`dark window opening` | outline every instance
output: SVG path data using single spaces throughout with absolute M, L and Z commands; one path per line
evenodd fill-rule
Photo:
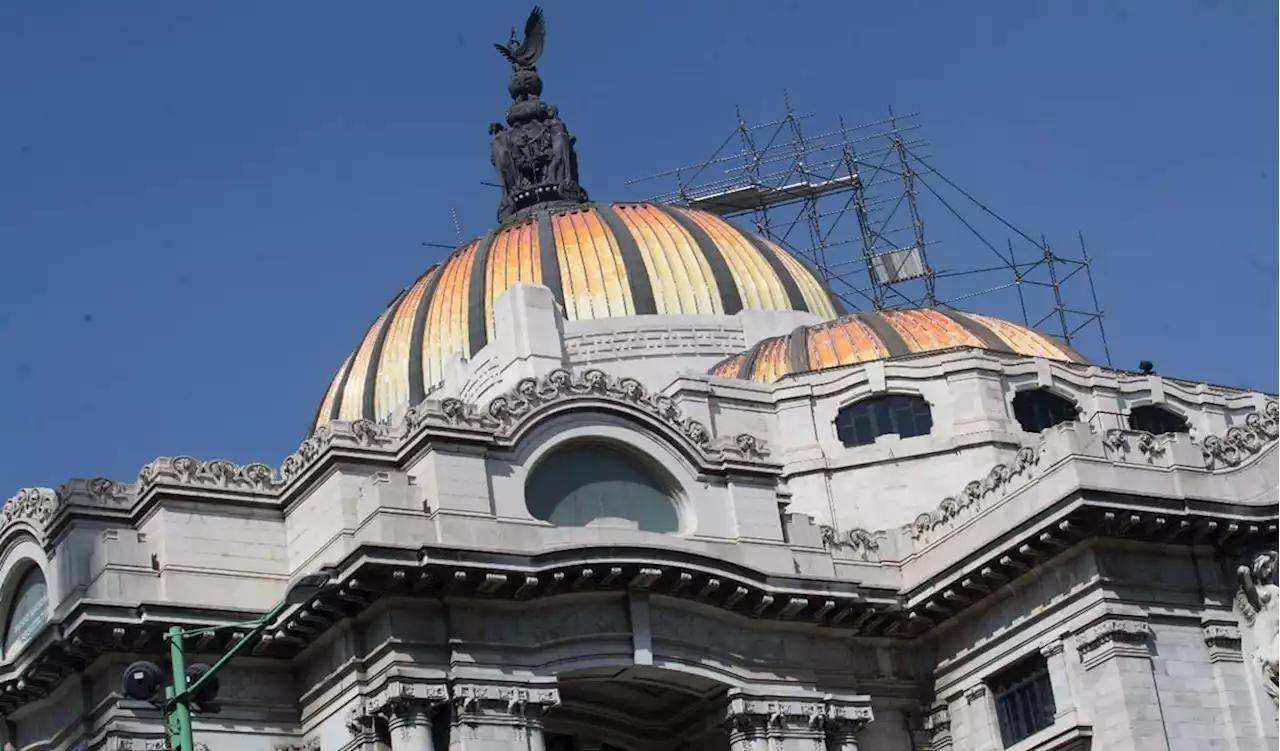
M 533 467 L 525 487 L 527 509 L 536 518 L 562 527 L 579 527 L 603 525 L 624 526 L 648 532 L 673 533 L 678 531 L 679 523 L 677 506 L 665 483 L 661 482 L 645 464 L 628 453 L 604 444 L 580 443 L 556 450 Z
M 1167 409 L 1154 405 L 1144 405 L 1132 409 L 1129 418 L 1129 424 L 1132 430 L 1143 431 L 1157 435 L 1168 433 L 1189 433 L 1189 425 L 1183 417 Z
M 1057 712 L 1047 662 L 1042 656 L 1037 655 L 1004 671 L 988 681 L 995 705 L 1002 741 L 1005 747 L 1011 746 L 1052 725 Z
M 903 438 L 915 437 L 929 434 L 933 426 L 929 403 L 919 396 L 890 395 L 865 400 L 846 407 L 836 417 L 836 428 L 838 437 L 845 446 L 859 446 L 872 444 L 879 436 L 895 434 Z
M 1077 421 L 1079 414 L 1075 404 L 1045 389 L 1017 392 L 1012 401 L 1014 416 L 1024 431 L 1032 433 L 1039 433 L 1058 424 Z

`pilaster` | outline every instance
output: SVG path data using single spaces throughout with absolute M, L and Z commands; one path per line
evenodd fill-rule
M 992 698 L 985 683 L 978 683 L 963 691 L 963 703 L 965 707 L 967 736 L 965 746 L 976 751 L 990 751 L 1001 747 L 998 728 Z
M 1166 751 L 1165 720 L 1158 695 L 1150 649 L 1151 629 L 1144 617 L 1108 613 L 1076 636 L 1075 645 L 1083 671 L 1082 685 L 1092 705 L 1094 747 L 1129 751 Z

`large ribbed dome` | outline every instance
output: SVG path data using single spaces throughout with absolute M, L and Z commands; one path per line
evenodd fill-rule
M 332 420 L 385 419 L 401 406 L 421 402 L 429 389 L 443 380 L 446 363 L 455 352 L 471 357 L 493 337 L 493 302 L 515 282 L 546 285 L 560 304 L 568 321 L 650 315 L 733 315 L 744 309 L 807 311 L 828 320 L 843 313 L 839 302 L 810 267 L 781 248 L 714 215 L 694 210 L 646 203 L 607 204 L 595 203 L 568 208 L 540 210 L 520 221 L 508 223 L 457 249 L 442 263 L 431 268 L 383 312 L 336 374 L 319 408 L 314 427 Z
M 852 365 L 864 362 L 916 355 L 962 347 L 975 348 L 1068 362 L 1085 363 L 1085 359 L 1066 344 L 1032 329 L 999 318 L 932 308 L 856 313 L 817 325 L 800 327 L 786 335 L 764 339 L 745 352 L 729 357 L 712 368 L 710 372 L 718 376 L 772 383 L 787 375 Z

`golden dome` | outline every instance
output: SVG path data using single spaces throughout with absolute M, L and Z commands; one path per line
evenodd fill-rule
M 807 311 L 828 320 L 845 311 L 809 265 L 776 245 L 711 214 L 689 209 L 646 203 L 605 204 L 593 203 L 560 210 L 542 210 L 518 222 L 508 223 L 455 250 L 445 261 L 431 268 L 389 305 L 335 375 L 319 408 L 313 429 L 332 420 L 384 419 L 400 406 L 419 403 L 430 389 L 443 380 L 446 363 L 455 352 L 471 357 L 493 337 L 493 302 L 512 284 L 522 282 L 547 286 L 563 308 L 567 321 L 643 315 L 733 315 L 744 309 Z
M 1077 363 L 1087 363 L 1085 359 L 1065 344 L 1032 329 L 1000 319 L 971 313 L 933 309 L 911 309 L 874 312 L 859 312 L 817 325 L 801 327 L 786 335 L 763 340 L 744 352 L 723 360 L 710 370 L 713 375 L 772 383 L 789 374 L 816 371 L 867 362 L 965 347 L 969 347 Z

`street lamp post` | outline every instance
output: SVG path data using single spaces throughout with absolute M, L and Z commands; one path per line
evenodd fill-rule
M 290 607 L 310 600 L 331 583 L 332 575 L 328 570 L 303 576 L 291 585 L 282 601 L 262 617 L 246 622 L 189 630 L 171 625 L 164 637 L 170 649 L 172 686 L 165 688 L 163 701 L 156 701 L 161 678 L 159 667 L 147 662 L 134 663 L 126 670 L 122 680 L 122 692 L 130 698 L 157 702 L 165 712 L 171 751 L 195 751 L 192 732 L 192 707 L 215 710 L 211 703 L 217 694 L 217 675 L 224 665 L 257 639 Z M 185 649 L 186 641 L 192 637 L 233 628 L 250 628 L 249 633 L 235 644 L 211 666 L 187 665 Z

